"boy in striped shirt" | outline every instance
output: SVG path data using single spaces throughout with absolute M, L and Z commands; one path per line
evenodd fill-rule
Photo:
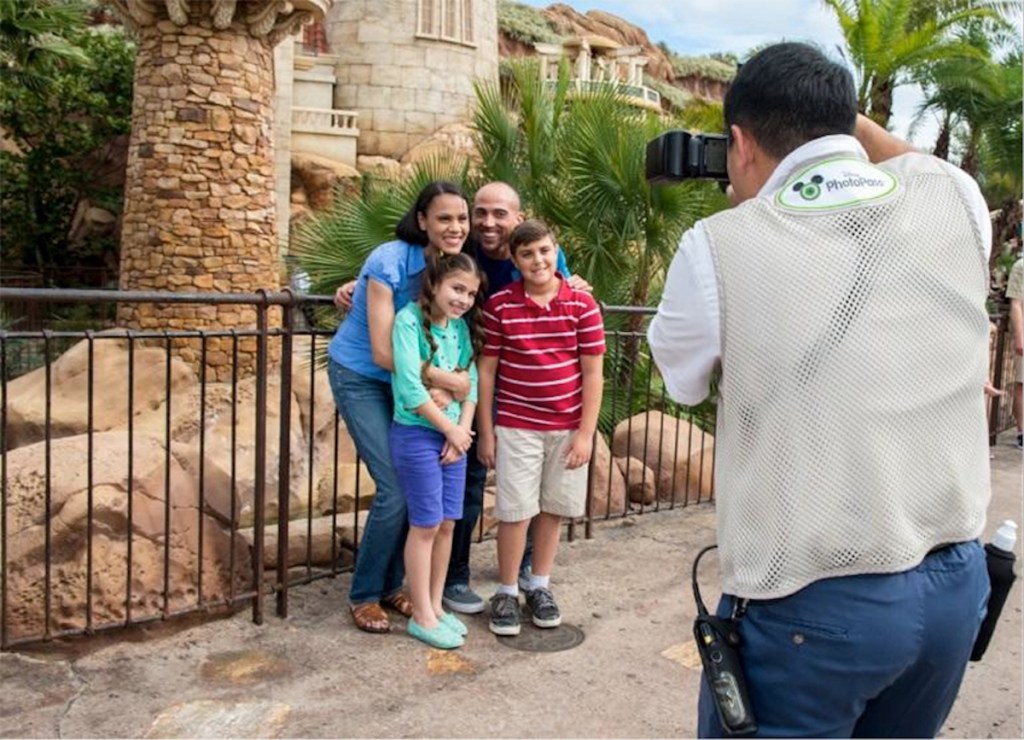
M 487 467 L 496 467 L 497 491 L 495 515 L 499 521 L 498 552 L 500 585 L 491 601 L 491 631 L 499 635 L 517 635 L 521 629 L 517 577 L 528 527 L 533 517 L 533 568 L 526 599 L 534 625 L 547 629 L 561 624 L 561 615 L 549 588 L 549 579 L 558 546 L 562 517 L 580 517 L 585 511 L 587 473 L 603 390 L 602 360 L 605 349 L 602 316 L 591 294 L 571 288 L 556 272 L 557 247 L 549 228 L 537 221 L 526 221 L 514 229 L 510 241 L 512 258 L 523 277 L 491 296 L 484 308 L 486 343 L 478 364 L 478 457 Z M 496 420 L 494 410 L 495 390 L 497 402 Z

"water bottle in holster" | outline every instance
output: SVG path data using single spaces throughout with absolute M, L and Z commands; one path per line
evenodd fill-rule
M 981 625 L 970 657 L 970 661 L 979 661 L 986 651 L 1001 612 L 1016 576 L 1015 571 L 1016 556 L 1013 551 L 1016 540 L 1016 523 L 1006 519 L 1000 527 L 989 544 L 985 545 L 987 569 L 991 588 L 986 615 Z

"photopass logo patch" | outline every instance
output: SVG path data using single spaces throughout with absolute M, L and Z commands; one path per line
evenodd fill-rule
M 801 181 L 796 182 L 792 187 L 793 191 L 799 193 L 800 197 L 807 201 L 812 201 L 817 199 L 821 194 L 821 185 L 824 181 L 823 175 L 813 175 L 809 183 L 805 183 Z
M 785 209 L 800 212 L 818 212 L 877 202 L 892 196 L 898 190 L 898 182 L 891 174 L 867 162 L 855 159 L 840 158 L 817 163 L 794 175 L 778 193 L 776 197 L 777 204 Z

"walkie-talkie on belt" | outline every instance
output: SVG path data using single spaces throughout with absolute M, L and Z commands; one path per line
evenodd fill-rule
M 731 736 L 745 735 L 756 731 L 757 727 L 747 691 L 738 649 L 741 641 L 734 618 L 723 618 L 709 614 L 701 598 L 697 578 L 697 568 L 702 556 L 718 546 L 712 545 L 701 550 L 694 562 L 692 576 L 692 585 L 698 613 L 694 623 L 694 635 L 706 678 L 718 717 L 726 733 Z

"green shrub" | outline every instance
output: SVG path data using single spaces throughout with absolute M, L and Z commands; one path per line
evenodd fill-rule
M 673 53 L 669 57 L 676 75 L 682 77 L 698 77 L 725 83 L 730 82 L 736 76 L 737 66 L 721 59 L 706 57 L 683 56 Z
M 498 27 L 500 31 L 509 37 L 527 44 L 545 43 L 560 44 L 563 39 L 554 30 L 549 22 L 536 8 L 509 0 L 498 0 L 497 6 L 498 14 Z

